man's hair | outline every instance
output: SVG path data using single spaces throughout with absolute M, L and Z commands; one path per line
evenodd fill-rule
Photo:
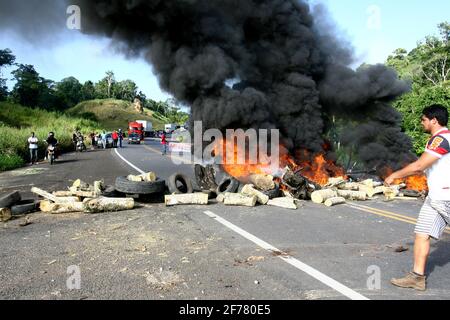
M 424 109 L 422 113 L 424 116 L 430 120 L 436 119 L 441 126 L 447 126 L 448 122 L 449 114 L 448 110 L 445 106 L 438 104 L 434 104 Z

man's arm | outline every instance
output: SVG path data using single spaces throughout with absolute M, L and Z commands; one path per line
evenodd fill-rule
M 429 168 L 436 162 L 441 159 L 435 155 L 431 154 L 432 153 L 425 152 L 418 160 L 412 163 L 403 169 L 395 172 L 386 179 L 385 182 L 387 185 L 391 185 L 397 179 L 401 179 L 418 174 L 422 174 L 425 170 Z

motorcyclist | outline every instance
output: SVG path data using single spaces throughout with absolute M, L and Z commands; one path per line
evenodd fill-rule
M 55 136 L 54 132 L 49 132 L 48 137 L 46 140 L 47 145 L 55 147 L 55 159 L 57 159 L 57 154 L 56 149 L 58 142 L 58 141 L 55 137 Z M 46 161 L 48 158 L 48 147 L 46 151 L 45 157 Z
M 78 147 L 78 142 L 81 146 L 82 150 L 85 150 L 86 148 L 84 142 L 84 137 L 79 130 L 77 133 L 77 145 Z
M 74 131 L 72 137 L 72 144 L 73 142 L 74 149 L 76 152 L 77 146 L 77 133 L 78 132 Z

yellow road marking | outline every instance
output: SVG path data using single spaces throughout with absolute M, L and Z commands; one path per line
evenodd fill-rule
M 357 204 L 352 203 L 351 205 L 355 207 L 357 207 L 369 210 L 375 211 L 389 215 L 392 215 L 400 218 L 409 220 L 415 223 L 417 222 L 417 219 L 407 216 L 403 214 L 398 214 L 393 212 L 387 211 L 380 209 Z
M 389 211 L 379 209 L 357 204 L 352 203 L 353 206 L 365 208 L 369 210 L 377 211 L 381 213 L 383 213 L 405 219 L 412 221 L 413 223 L 417 223 L 417 219 L 413 218 L 414 217 L 409 217 L 405 215 L 401 214 L 399 214 Z M 445 230 L 450 231 L 450 228 L 448 227 L 445 228 L 447 229 Z
M 345 204 L 349 207 L 350 207 L 363 211 L 381 216 L 389 218 L 395 220 L 415 225 L 417 223 L 417 219 L 403 215 L 392 212 L 379 209 L 377 209 L 370 207 L 351 203 L 353 204 Z M 450 234 L 450 228 L 447 227 L 443 233 Z
M 363 208 L 355 206 L 348 204 L 347 206 L 360 210 L 366 212 L 389 218 L 399 221 L 404 222 L 415 225 L 415 222 L 414 222 L 410 220 L 404 219 L 390 215 L 381 213 L 376 211 Z

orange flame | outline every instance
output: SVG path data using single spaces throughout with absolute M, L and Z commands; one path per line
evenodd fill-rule
M 423 175 L 419 175 L 411 176 L 405 179 L 396 179 L 393 184 L 400 184 L 405 183 L 406 185 L 406 189 L 410 190 L 414 190 L 420 192 L 425 192 L 429 190 L 428 187 L 427 180 L 426 176 L 422 174 Z M 383 179 L 387 178 L 390 175 L 395 171 L 391 168 L 387 168 L 384 175 Z
M 325 154 L 317 154 L 313 155 L 304 150 L 298 151 L 295 159 L 289 155 L 287 149 L 282 146 L 280 148 L 280 156 L 279 167 L 275 168 L 269 164 L 237 164 L 238 154 L 237 146 L 234 149 L 234 160 L 231 164 L 226 162 L 226 147 L 231 143 L 224 140 L 216 144 L 215 154 L 221 156 L 225 163 L 221 167 L 230 175 L 241 181 L 248 181 L 248 177 L 253 174 L 270 174 L 276 176 L 280 173 L 282 168 L 288 167 L 295 171 L 299 171 L 304 176 L 314 182 L 322 186 L 327 184 L 330 177 L 345 177 L 345 172 L 343 168 L 337 166 L 331 161 L 326 159 Z
M 411 190 L 415 190 L 421 192 L 428 191 L 428 188 L 427 179 L 425 175 L 421 175 L 417 176 L 412 176 L 407 178 L 406 181 L 407 189 Z

